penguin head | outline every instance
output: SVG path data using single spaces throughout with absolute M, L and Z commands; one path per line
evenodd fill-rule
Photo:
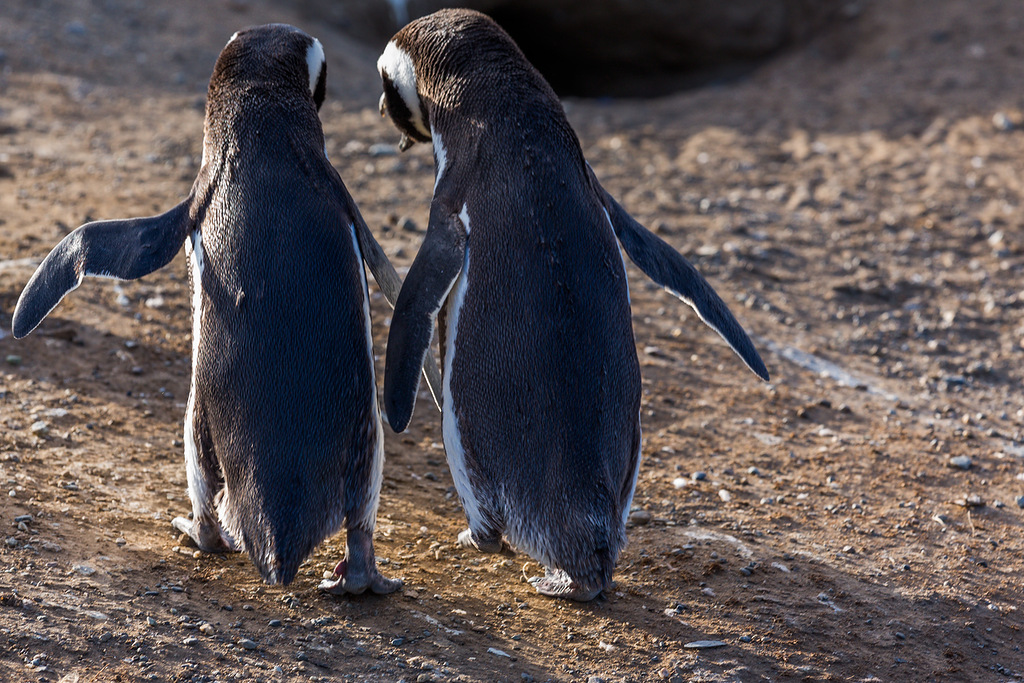
M 525 79 L 531 83 L 539 76 L 507 33 L 489 17 L 477 11 L 464 9 L 444 9 L 410 22 L 390 39 L 377 64 L 383 87 L 380 103 L 381 116 L 389 116 L 402 134 L 400 147 L 403 151 L 416 142 L 426 142 L 432 139 L 432 114 L 440 110 L 453 110 L 470 99 L 482 100 L 497 88 L 506 88 L 517 79 Z
M 210 81 L 209 100 L 213 105 L 223 98 L 230 98 L 242 88 L 263 89 L 281 96 L 309 98 L 319 111 L 326 95 L 326 62 L 323 48 L 319 40 L 292 26 L 284 24 L 269 24 L 240 30 L 231 37 L 218 58 Z
M 419 92 L 416 68 L 412 57 L 409 52 L 400 45 L 398 35 L 388 43 L 377 64 L 379 74 L 382 80 L 383 92 L 380 98 L 379 105 L 381 116 L 389 116 L 402 135 L 399 145 L 400 150 L 404 151 L 417 142 L 426 142 L 432 139 L 426 105 Z

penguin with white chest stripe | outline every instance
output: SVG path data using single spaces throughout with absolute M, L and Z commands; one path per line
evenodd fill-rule
M 166 213 L 151 217 L 89 223 L 74 231 L 52 250 L 24 289 L 13 317 L 14 336 L 26 336 L 86 275 L 136 279 L 164 265 L 186 244 L 193 308 L 193 371 L 184 427 L 185 459 L 193 519 L 177 518 L 172 523 L 205 551 L 246 550 L 266 582 L 288 584 L 318 543 L 344 526 L 347 531 L 347 555 L 321 587 L 331 592 L 393 592 L 402 582 L 383 577 L 376 568 L 372 538 L 383 468 L 383 436 L 376 396 L 364 260 L 392 302 L 401 283 L 367 228 L 336 171 L 328 161 L 318 111 L 325 97 L 326 62 L 320 42 L 294 27 L 279 24 L 256 27 L 234 34 L 219 56 L 209 85 L 202 166 L 188 198 Z
M 418 383 L 418 369 L 426 356 L 436 319 L 441 344 L 443 433 L 446 453 L 469 524 L 459 543 L 492 552 L 501 549 L 503 537 L 546 566 L 546 575 L 530 581 L 542 594 L 588 601 L 608 587 L 621 548 L 639 465 L 641 381 L 633 334 L 626 272 L 618 246 L 650 277 L 692 306 L 703 321 L 716 330 L 759 377 L 768 380 L 768 372 L 745 332 L 713 289 L 679 253 L 633 220 L 598 183 L 553 91 L 505 32 L 486 16 L 470 10 L 443 10 L 407 24 L 388 44 L 377 64 L 384 90 L 380 106 L 402 132 L 401 147 L 432 140 L 437 170 L 427 233 L 398 297 L 389 336 L 383 397 L 390 425 L 401 432 L 411 419 Z

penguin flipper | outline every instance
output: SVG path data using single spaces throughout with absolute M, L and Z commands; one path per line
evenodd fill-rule
M 701 320 L 718 333 L 753 372 L 765 381 L 769 381 L 769 373 L 749 337 L 718 294 L 696 268 L 672 247 L 632 218 L 625 210 L 599 183 L 588 165 L 591 181 L 598 192 L 610 224 L 618 240 L 630 258 L 646 275 L 694 309 Z
M 462 220 L 454 213 L 444 216 L 436 201 L 433 206 L 426 236 L 398 296 L 388 340 L 388 351 L 385 363 L 384 390 L 383 398 L 389 424 L 395 432 L 403 432 L 411 418 L 418 387 L 419 370 L 428 354 L 436 316 L 464 266 L 467 234 Z
M 169 263 L 181 248 L 193 222 L 190 215 L 191 198 L 164 213 L 149 217 L 89 222 L 68 234 L 47 256 L 34 273 L 20 296 L 13 315 L 12 332 L 17 339 L 29 334 L 69 292 L 77 288 L 86 276 L 109 277 L 125 280 L 137 279 Z
M 364 262 L 366 263 L 386 300 L 394 309 L 402 286 L 402 282 L 396 270 L 360 215 L 356 212 L 355 224 L 357 237 Z M 432 354 L 425 354 L 422 370 L 431 394 L 437 408 L 441 410 L 441 376 L 437 363 Z

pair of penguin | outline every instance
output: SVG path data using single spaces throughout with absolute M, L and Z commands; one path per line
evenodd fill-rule
M 288 583 L 316 543 L 345 525 L 347 556 L 320 586 L 328 592 L 392 592 L 401 584 L 377 571 L 371 543 L 383 463 L 381 421 L 376 401 L 364 261 L 395 308 L 385 361 L 384 400 L 388 422 L 399 433 L 409 424 L 422 371 L 442 411 L 444 448 L 469 527 L 457 541 L 485 552 L 501 551 L 505 540 L 545 565 L 545 575 L 530 580 L 539 593 L 586 602 L 607 589 L 621 548 L 640 461 L 640 382 L 622 248 L 647 275 L 691 305 L 762 380 L 769 375 L 748 337 L 713 289 L 680 254 L 640 225 L 599 185 L 554 93 L 502 28 L 484 15 L 470 10 L 444 10 L 409 23 L 389 42 L 377 65 L 384 86 L 380 105 L 402 134 L 400 148 L 431 141 L 437 168 L 427 233 L 403 285 L 373 238 L 325 153 L 317 111 L 324 98 L 325 63 L 319 42 L 291 26 L 273 25 L 236 33 L 219 58 L 210 84 L 202 167 L 188 200 L 158 217 L 86 224 L 66 237 L 42 263 L 18 301 L 13 334 L 24 337 L 85 275 L 137 278 L 166 264 L 185 242 L 193 297 L 193 376 L 185 423 L 186 465 L 194 518 L 173 521 L 205 550 L 245 549 L 269 583 Z M 437 325 L 443 374 L 439 376 L 429 346 Z

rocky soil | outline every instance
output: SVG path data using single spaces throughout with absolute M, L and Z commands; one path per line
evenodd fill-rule
M 1023 5 L 997 0 L 894 0 L 859 4 L 849 21 L 738 81 L 648 101 L 568 100 L 566 107 L 597 175 L 631 212 L 690 258 L 726 297 L 761 349 L 774 378 L 763 385 L 682 305 L 630 267 L 637 346 L 644 372 L 644 454 L 629 534 L 612 593 L 589 605 L 558 603 L 536 595 L 522 577 L 538 569 L 527 557 L 480 556 L 454 546 L 464 522 L 444 460 L 438 414 L 424 395 L 407 434 L 387 433 L 385 478 L 376 541 L 382 571 L 405 579 L 403 593 L 340 599 L 317 592 L 318 577 L 344 553 L 342 537 L 324 543 L 289 587 L 265 587 L 245 557 L 197 554 L 172 532 L 169 519 L 188 510 L 180 429 L 190 374 L 190 318 L 184 258 L 135 283 L 88 280 L 25 341 L 9 337 L 10 313 L 34 266 L 64 234 L 88 219 L 153 214 L 181 201 L 199 168 L 206 80 L 221 46 L 241 26 L 274 20 L 298 23 L 323 41 L 329 58 L 329 101 L 322 112 L 330 156 L 396 265 L 408 267 L 423 236 L 433 178 L 429 148 L 396 154 L 397 134 L 376 114 L 376 51 L 270 0 L 158 3 L 117 0 L 52 0 L 6 3 L 0 15 L 0 474 L 0 679 L 14 681 L 673 681 L 1006 681 L 1024 678 L 1024 399 L 1024 220 Z M 383 357 L 390 311 L 374 288 L 375 352 Z

